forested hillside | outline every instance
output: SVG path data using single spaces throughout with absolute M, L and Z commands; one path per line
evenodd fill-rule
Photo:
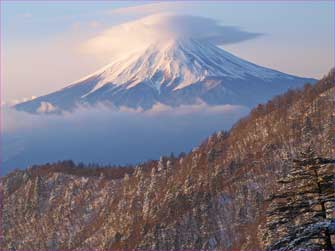
M 333 238 L 333 229 L 322 228 L 319 235 L 310 235 L 314 242 L 307 239 L 296 243 L 291 235 L 292 241 L 280 245 L 276 235 L 271 232 L 271 222 L 276 223 L 276 218 L 271 218 L 271 208 L 275 209 L 274 195 L 284 189 L 279 181 L 290 175 L 293 166 L 300 164 L 296 160 L 301 159 L 300 153 L 312 149 L 315 158 L 326 159 L 331 161 L 320 170 L 333 180 L 331 165 L 333 156 L 333 71 L 315 85 L 306 85 L 303 89 L 291 91 L 255 108 L 248 117 L 241 120 L 228 132 L 219 132 L 214 134 L 189 153 L 178 156 L 163 157 L 158 161 L 151 161 L 134 166 L 117 169 L 79 166 L 69 161 L 28 168 L 27 170 L 13 172 L 1 179 L 3 232 L 1 249 L 62 249 L 79 250 L 96 248 L 101 249 L 226 249 L 260 249 L 285 248 L 289 243 L 291 248 L 302 247 L 311 247 L 311 242 L 321 248 L 327 247 L 324 236 L 327 232 Z M 326 212 L 333 210 L 333 196 L 327 196 Z M 298 211 L 290 211 L 290 218 L 302 213 Z M 290 232 L 283 226 L 282 236 Z M 333 214 L 327 214 L 325 219 L 332 220 Z

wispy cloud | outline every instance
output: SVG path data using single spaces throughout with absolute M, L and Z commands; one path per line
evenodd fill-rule
M 148 3 L 140 5 L 133 6 L 114 9 L 109 11 L 109 13 L 115 15 L 115 14 L 124 15 L 147 15 L 154 14 L 160 12 L 166 12 L 177 11 L 182 10 L 186 6 L 191 4 L 193 3 L 181 2 L 157 2 L 153 3 Z
M 13 99 L 6 101 L 3 100 L 1 103 L 1 107 L 0 110 L 3 107 L 10 107 L 16 105 L 16 104 L 32 100 L 36 98 L 36 96 L 32 96 L 30 97 L 26 97 L 17 99 Z
M 32 13 L 29 12 L 25 12 L 21 14 L 20 13 L 20 17 L 26 19 L 31 19 L 33 17 Z

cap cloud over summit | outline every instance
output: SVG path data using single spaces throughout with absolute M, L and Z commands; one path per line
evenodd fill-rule
M 222 25 L 215 20 L 210 18 L 187 15 L 179 15 L 166 13 L 148 16 L 137 20 L 121 24 L 105 30 L 100 34 L 90 39 L 82 45 L 82 51 L 98 56 L 106 56 L 106 53 L 112 57 L 120 53 L 130 52 L 128 50 L 137 50 L 147 46 L 153 43 L 162 42 L 173 39 L 188 38 L 203 40 L 219 45 L 239 42 L 258 37 L 262 33 L 250 32 L 246 31 L 234 26 Z

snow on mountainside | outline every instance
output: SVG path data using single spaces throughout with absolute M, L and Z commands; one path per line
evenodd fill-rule
M 87 96 L 105 85 L 113 82 L 116 86 L 125 85 L 127 90 L 149 79 L 150 86 L 160 92 L 161 86 L 165 85 L 175 90 L 181 89 L 211 76 L 220 76 L 234 79 L 238 78 L 243 79 L 248 74 L 252 76 L 271 79 L 280 74 L 279 73 L 247 63 L 216 47 L 208 43 L 193 40 L 187 41 L 179 41 L 172 40 L 162 45 L 155 45 L 147 49 L 143 52 L 123 58 L 112 63 L 93 75 L 99 75 L 100 80 L 94 88 L 88 93 L 83 96 Z
M 151 109 L 157 103 L 173 106 L 203 102 L 210 105 L 229 104 L 245 105 L 250 107 L 267 100 L 273 96 L 285 91 L 290 88 L 295 88 L 307 82 L 312 82 L 316 80 L 297 77 L 250 63 L 233 55 L 206 41 L 189 38 L 175 38 L 164 42 L 154 43 L 135 53 L 128 54 L 118 58 L 102 69 L 59 91 L 16 105 L 16 109 L 31 112 L 53 112 L 65 110 L 72 110 L 79 105 L 94 105 L 102 102 L 117 108 L 123 106 L 133 108 Z
M 326 250 L 323 240 L 325 236 L 320 230 L 323 226 L 313 224 L 322 214 L 313 212 L 314 206 L 305 211 L 277 210 L 282 214 L 266 214 L 271 196 L 278 193 L 280 186 L 276 180 L 281 179 L 291 170 L 291 161 L 307 145 L 312 145 L 318 157 L 333 158 L 333 72 L 317 84 L 297 91 L 289 92 L 253 110 L 250 115 L 233 126 L 229 133 L 221 132 L 214 134 L 186 155 L 163 157 L 158 161 L 148 161 L 132 167 L 110 168 L 97 168 L 78 166 L 71 161 L 60 162 L 33 167 L 23 171 L 16 170 L 0 179 L 0 184 L 3 191 L 4 238 L 0 245 L 1 250 L 52 250 L 229 250 L 275 250 L 269 248 L 269 244 L 281 242 L 282 246 L 277 246 L 276 250 L 285 250 L 287 233 L 291 234 L 289 250 Z M 327 221 L 333 220 L 334 201 L 333 196 L 326 196 Z M 325 182 L 333 180 L 332 165 L 326 165 L 320 173 L 329 175 Z M 301 205 L 300 200 L 306 196 L 312 201 L 309 194 L 302 194 L 292 199 L 290 206 Z M 314 183 L 302 183 L 300 178 L 297 182 L 301 188 L 310 188 Z M 296 194 L 299 190 L 294 186 L 286 191 Z M 112 148 L 105 148 L 110 155 L 116 154 Z M 52 139 L 47 138 L 47 142 L 52 145 Z

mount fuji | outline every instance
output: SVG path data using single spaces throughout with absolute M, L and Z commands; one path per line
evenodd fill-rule
M 34 113 L 56 113 L 64 111 L 72 111 L 79 106 L 92 106 L 102 103 L 115 108 L 125 107 L 144 110 L 150 109 L 158 103 L 173 107 L 203 103 L 210 105 L 240 105 L 251 107 L 268 100 L 272 97 L 285 91 L 290 88 L 296 88 L 308 82 L 313 83 L 315 79 L 298 77 L 260 66 L 239 58 L 209 42 L 200 39 L 184 38 L 180 38 L 152 44 L 141 50 L 115 58 L 111 63 L 98 71 L 60 90 L 14 106 L 18 110 Z

